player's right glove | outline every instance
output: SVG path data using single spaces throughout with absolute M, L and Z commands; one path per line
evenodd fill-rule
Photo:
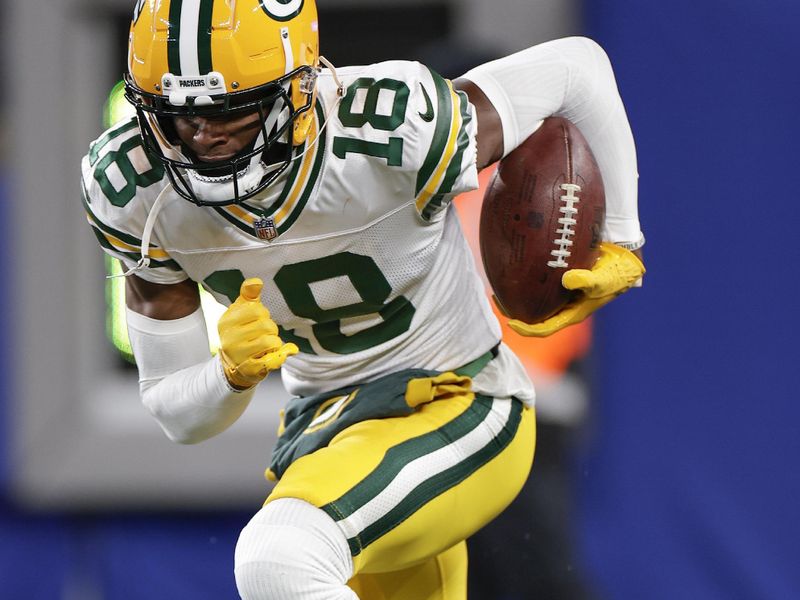
M 548 336 L 568 326 L 582 321 L 595 311 L 632 287 L 645 273 L 644 265 L 633 252 L 609 242 L 603 242 L 600 246 L 600 256 L 591 270 L 583 269 L 572 269 L 565 272 L 562 278 L 562 285 L 567 289 L 581 292 L 580 296 L 551 317 L 540 323 L 528 324 L 518 320 L 509 320 L 508 325 L 522 336 L 543 337 Z
M 255 385 L 265 378 L 269 372 L 278 368 L 284 363 L 287 357 L 298 352 L 297 346 L 292 343 L 284 344 L 278 335 L 278 328 L 260 299 L 263 282 L 257 278 L 249 278 L 242 283 L 239 297 L 228 308 L 218 321 L 218 329 L 220 340 L 220 354 L 225 374 L 230 384 L 239 389 L 246 389 Z

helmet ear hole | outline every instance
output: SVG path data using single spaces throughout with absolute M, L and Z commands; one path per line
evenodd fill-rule
M 311 65 L 316 67 L 317 65 L 316 55 L 313 47 L 307 44 L 303 44 L 303 64 Z

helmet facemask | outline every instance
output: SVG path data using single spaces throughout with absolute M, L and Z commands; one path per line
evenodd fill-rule
M 140 89 L 130 76 L 126 76 L 126 98 L 135 106 L 145 148 L 163 163 L 175 191 L 184 198 L 200 206 L 238 204 L 262 192 L 284 172 L 292 161 L 296 141 L 293 135 L 295 123 L 313 107 L 316 69 L 309 65 L 303 65 L 284 76 L 257 87 L 237 92 L 202 95 L 192 94 L 153 94 Z M 251 112 L 259 113 L 260 130 L 251 144 L 232 158 L 218 161 L 201 161 L 179 139 L 173 125 L 175 117 L 203 117 L 224 118 Z M 180 79 L 164 76 L 163 87 L 178 87 Z M 203 78 L 219 86 L 222 75 L 211 73 Z

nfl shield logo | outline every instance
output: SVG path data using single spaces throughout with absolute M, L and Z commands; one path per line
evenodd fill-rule
M 270 217 L 261 217 L 253 221 L 254 231 L 258 238 L 270 241 L 274 239 L 279 235 L 274 224 L 274 220 Z

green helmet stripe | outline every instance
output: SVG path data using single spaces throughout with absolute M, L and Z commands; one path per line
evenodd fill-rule
M 180 24 L 181 18 L 182 0 L 171 0 L 169 12 L 169 25 L 167 45 L 168 63 L 169 72 L 175 75 L 181 75 L 180 54 Z
M 169 72 L 179 76 L 205 75 L 212 71 L 211 41 L 213 6 L 213 0 L 171 0 L 169 14 L 169 31 L 167 45 L 168 62 Z
M 213 11 L 213 0 L 201 0 L 199 11 L 199 15 L 197 37 L 198 63 L 200 75 L 205 75 L 212 71 L 211 48 L 212 15 Z

